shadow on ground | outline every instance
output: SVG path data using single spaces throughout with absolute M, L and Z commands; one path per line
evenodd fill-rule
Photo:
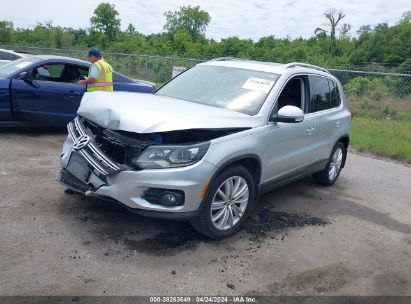
M 64 217 L 75 221 L 74 226 L 85 226 L 80 231 L 86 231 L 88 240 L 99 242 L 114 242 L 128 251 L 132 255 L 138 252 L 151 255 L 164 256 L 174 255 L 187 250 L 195 250 L 202 243 L 210 243 L 214 245 L 226 245 L 228 241 L 244 238 L 252 242 L 264 242 L 265 239 L 270 238 L 283 234 L 280 238 L 284 237 L 290 229 L 296 229 L 307 226 L 322 226 L 328 224 L 331 216 L 346 215 L 381 226 L 387 229 L 407 234 L 411 234 L 411 227 L 392 218 L 388 214 L 379 212 L 360 203 L 362 198 L 351 195 L 349 189 L 337 184 L 332 187 L 317 186 L 309 177 L 276 190 L 262 197 L 258 206 L 244 224 L 244 230 L 229 238 L 217 241 L 208 239 L 195 231 L 188 222 L 176 222 L 146 218 L 132 213 L 119 205 L 102 201 L 94 198 L 87 198 L 77 195 L 65 196 L 63 205 L 72 207 L 60 211 L 66 213 L 70 211 L 70 215 L 65 214 Z
M 245 238 L 252 242 L 263 242 L 265 238 L 270 237 L 274 234 L 280 234 L 292 229 L 308 226 L 320 226 L 328 224 L 326 220 L 303 213 L 290 213 L 271 210 L 276 205 L 266 203 L 262 204 L 252 212 L 250 216 L 244 224 L 244 229 L 236 235 L 222 240 L 211 240 L 195 231 L 188 222 L 177 222 L 147 218 L 130 212 L 120 205 L 103 201 L 95 198 L 87 198 L 76 194 L 72 195 L 65 194 L 62 198 L 59 211 L 65 221 L 75 221 L 67 227 L 78 227 L 87 234 L 83 237 L 89 241 L 86 242 L 113 243 L 120 244 L 132 255 L 138 253 L 160 256 L 168 256 L 177 254 L 183 251 L 196 249 L 200 243 L 210 243 L 218 246 L 227 244 L 227 240 L 239 238 Z

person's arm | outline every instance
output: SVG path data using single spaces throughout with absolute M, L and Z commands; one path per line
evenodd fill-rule
M 97 80 L 96 78 L 92 77 L 88 77 L 87 79 L 81 80 L 78 81 L 79 84 L 91 84 L 96 82 Z
M 81 84 L 91 84 L 97 82 L 97 80 L 99 76 L 100 72 L 98 66 L 94 64 L 89 68 L 91 68 L 90 77 L 87 78 L 83 80 L 79 80 L 78 83 Z

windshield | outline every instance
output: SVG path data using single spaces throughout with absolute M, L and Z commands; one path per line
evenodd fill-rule
M 257 114 L 271 89 L 279 77 L 278 74 L 237 68 L 216 66 L 205 66 L 198 65 L 180 75 L 168 83 L 156 92 L 156 94 L 180 99 L 235 111 L 249 115 L 253 115 Z
M 30 65 L 35 62 L 40 60 L 39 58 L 35 57 L 24 57 L 17 60 L 12 61 L 1 66 L 0 67 L 0 77 L 5 78 L 3 77 L 8 77 L 8 76 L 25 67 Z

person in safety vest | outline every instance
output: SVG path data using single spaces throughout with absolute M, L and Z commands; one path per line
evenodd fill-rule
M 79 80 L 78 83 L 87 85 L 87 92 L 102 91 L 113 91 L 113 84 L 112 80 L 113 78 L 112 73 L 112 69 L 111 65 L 104 61 L 101 54 L 99 50 L 95 48 L 91 48 L 88 53 L 88 59 L 92 64 L 89 69 L 89 73 L 87 78 L 83 80 Z

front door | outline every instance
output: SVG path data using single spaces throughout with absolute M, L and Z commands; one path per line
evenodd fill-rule
M 309 170 L 310 166 L 313 165 L 315 158 L 312 152 L 314 143 L 312 138 L 315 128 L 315 113 L 305 113 L 303 121 L 298 123 L 274 123 L 268 126 L 261 138 L 262 149 L 264 152 L 262 162 L 266 166 L 263 168 L 261 184 L 280 181 L 288 179 L 304 173 L 305 170 Z M 306 99 L 308 102 L 308 93 L 307 89 L 308 83 L 306 77 L 299 76 L 290 80 L 286 85 L 278 98 L 274 111 L 275 113 L 283 106 L 290 105 L 298 107 L 306 112 Z
M 57 125 L 64 125 L 74 118 L 82 97 L 85 91 L 85 85 L 78 84 L 76 74 L 71 70 L 72 66 L 61 63 L 47 63 L 49 64 L 39 66 L 29 71 L 29 78 L 24 80 L 17 78 L 13 79 L 11 85 L 11 96 L 13 104 L 13 111 L 16 120 L 38 124 Z

